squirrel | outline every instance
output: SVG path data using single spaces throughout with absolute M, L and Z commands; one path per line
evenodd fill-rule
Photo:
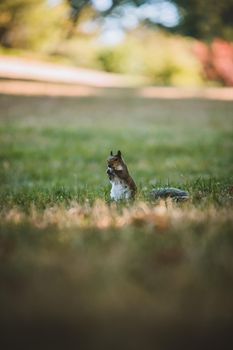
M 119 151 L 114 155 L 112 150 L 107 160 L 107 173 L 109 180 L 112 185 L 110 195 L 111 199 L 115 201 L 122 200 L 134 199 L 137 191 L 137 187 L 133 179 L 130 175 L 127 166 L 124 161 L 122 157 L 121 151 Z M 166 188 L 161 188 L 153 189 L 150 193 L 150 197 L 153 199 L 162 199 L 171 198 L 179 201 L 184 200 L 188 200 L 189 196 L 187 192 L 181 189 L 165 187 Z

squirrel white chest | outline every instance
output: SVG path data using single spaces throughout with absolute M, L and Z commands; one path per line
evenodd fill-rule
M 122 180 L 118 179 L 113 179 L 115 180 L 110 181 L 112 186 L 110 194 L 111 199 L 115 200 L 116 201 L 122 199 L 129 199 L 131 196 L 131 192 L 129 188 Z

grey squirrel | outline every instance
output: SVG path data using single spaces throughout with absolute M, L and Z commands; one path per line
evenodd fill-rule
M 107 174 L 109 178 L 111 185 L 112 185 L 110 195 L 111 199 L 116 201 L 124 199 L 134 199 L 137 191 L 137 187 L 133 179 L 130 175 L 127 166 L 124 161 L 122 157 L 121 151 L 119 151 L 114 155 L 112 151 L 111 151 L 109 156 L 107 160 Z M 186 200 L 190 197 L 187 192 L 181 189 L 165 187 L 166 188 L 160 188 L 154 189 L 150 192 L 150 196 L 152 199 L 156 199 L 160 198 L 165 199 L 170 197 L 178 201 Z

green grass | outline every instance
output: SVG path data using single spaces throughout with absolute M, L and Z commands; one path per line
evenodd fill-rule
M 1 160 L 3 164 L 0 175 L 1 183 L 1 207 L 19 205 L 28 208 L 31 202 L 38 207 L 44 207 L 48 204 L 74 200 L 82 201 L 108 197 L 109 185 L 105 174 L 106 160 L 110 150 L 121 149 L 133 176 L 141 189 L 165 185 L 183 186 L 195 196 L 199 190 L 212 197 L 216 194 L 216 201 L 223 195 L 225 204 L 227 188 L 232 185 L 232 103 L 212 102 L 196 100 L 170 101 L 151 101 L 129 97 L 117 97 L 71 99 L 13 97 L 14 103 L 6 97 L 1 98 L 3 114 L 0 132 L 1 144 Z
M 1 323 L 6 331 L 4 339 L 8 340 L 8 331 L 23 341 L 34 341 L 38 335 L 46 336 L 48 329 L 52 336 L 47 338 L 47 348 L 58 347 L 70 341 L 72 345 L 78 341 L 90 348 L 126 349 L 209 348 L 223 348 L 232 341 L 230 327 L 233 320 L 233 222 L 232 217 L 233 155 L 233 102 L 198 100 L 147 100 L 133 97 L 129 92 L 115 92 L 102 97 L 76 98 L 61 98 L 14 96 L 0 96 L 1 117 L 0 122 L 0 276 Z M 109 186 L 105 171 L 108 152 L 120 149 L 139 188 L 136 203 L 124 203 L 114 206 L 109 201 Z M 191 195 L 190 202 L 182 204 L 161 204 L 151 202 L 147 196 L 151 188 L 169 185 L 186 189 Z M 29 331 L 29 339 L 23 337 Z

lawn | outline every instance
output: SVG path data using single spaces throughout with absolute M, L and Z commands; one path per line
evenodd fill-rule
M 44 349 L 56 347 L 73 348 L 74 342 L 82 348 L 124 349 L 198 349 L 225 349 L 232 343 L 233 305 L 233 227 L 232 208 L 233 186 L 233 102 L 199 99 L 170 100 L 138 98 L 126 90 L 112 92 L 100 97 L 58 97 L 0 96 L 0 275 L 1 326 L 4 331 L 4 342 L 28 344 L 46 336 Z M 135 202 L 114 204 L 109 201 L 110 186 L 106 176 L 106 159 L 110 151 L 121 150 L 139 190 Z M 187 203 L 152 202 L 147 195 L 152 188 L 169 185 L 189 191 L 190 199 Z

